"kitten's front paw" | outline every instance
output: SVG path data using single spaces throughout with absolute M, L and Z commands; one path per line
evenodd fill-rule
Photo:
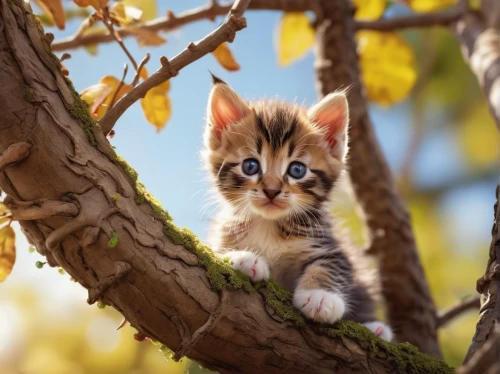
M 369 322 L 362 324 L 378 336 L 383 339 L 387 341 L 392 341 L 393 335 L 393 334 L 389 326 L 382 322 L 376 321 L 372 321 L 374 322 Z
M 293 301 L 294 306 L 300 310 L 306 317 L 318 322 L 325 323 L 333 323 L 339 320 L 345 312 L 346 306 L 341 294 L 319 289 L 297 289 L 294 294 Z
M 241 271 L 248 275 L 253 281 L 268 280 L 270 275 L 270 269 L 268 264 L 266 260 L 262 257 L 255 254 L 251 252 L 245 251 L 232 251 L 225 254 L 224 256 L 229 258 L 232 263 L 232 267 L 237 270 Z

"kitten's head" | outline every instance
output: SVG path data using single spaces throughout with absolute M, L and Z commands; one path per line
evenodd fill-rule
M 347 148 L 348 105 L 344 93 L 331 93 L 307 110 L 303 108 L 281 102 L 263 101 L 251 104 L 244 101 L 226 84 L 218 78 L 214 78 L 214 86 L 209 97 L 204 155 L 219 190 L 224 197 L 235 209 L 235 214 L 245 214 L 249 213 L 269 219 L 277 219 L 318 209 L 328 200 L 334 183 L 343 169 Z

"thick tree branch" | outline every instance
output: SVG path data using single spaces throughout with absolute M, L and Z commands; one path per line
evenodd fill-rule
M 481 346 L 475 355 L 463 366 L 457 369 L 456 374 L 496 374 L 500 373 L 500 326 L 495 325 L 487 342 Z
M 499 14 L 490 14 L 484 17 L 477 13 L 469 12 L 466 17 L 455 25 L 454 30 L 460 42 L 464 56 L 483 89 L 489 104 L 490 111 L 500 131 L 500 34 L 498 30 L 490 27 L 485 23 L 485 19 L 493 19 L 498 18 Z M 477 289 L 486 300 L 481 309 L 479 319 L 472 343 L 465 358 L 465 362 L 469 361 L 476 351 L 480 349 L 492 334 L 495 324 L 500 322 L 500 303 L 496 302 L 500 294 L 500 208 L 498 203 L 500 186 L 497 186 L 496 197 L 497 201 L 494 208 L 494 222 L 492 230 L 492 240 L 489 253 L 489 258 L 485 274 L 477 283 Z M 489 12 L 494 13 L 495 8 L 490 8 Z M 498 6 L 495 12 L 500 13 Z
M 396 373 L 450 373 L 451 369 L 443 363 L 421 354 L 408 345 L 401 346 L 384 343 L 359 324 L 343 322 L 334 327 L 305 323 L 289 303 L 289 296 L 270 282 L 256 290 L 225 263 L 219 260 L 190 233 L 175 226 L 169 216 L 138 182 L 136 172 L 116 155 L 74 90 L 68 86 L 56 58 L 50 54 L 29 6 L 23 0 L 0 0 L 0 47 L 3 65 L 0 71 L 0 153 L 4 153 L 14 143 L 27 143 L 31 145 L 29 156 L 7 168 L 0 175 L 0 187 L 16 202 L 56 200 L 69 196 L 78 208 L 76 217 L 61 215 L 20 222 L 24 232 L 51 264 L 61 266 L 76 280 L 89 290 L 89 302 L 99 300 L 117 309 L 141 334 L 158 340 L 180 355 L 184 354 L 206 367 L 223 373 Z M 120 240 L 112 246 L 108 243 L 113 236 Z
M 349 87 L 348 98 L 350 106 L 349 157 L 349 172 L 355 195 L 365 214 L 371 241 L 370 252 L 378 257 L 382 283 L 382 292 L 386 302 L 388 319 L 395 332 L 398 341 L 412 343 L 424 351 L 438 357 L 440 352 L 436 337 L 436 311 L 419 258 L 408 212 L 401 197 L 397 192 L 393 178 L 376 139 L 368 113 L 367 101 L 361 81 L 357 60 L 354 24 L 350 2 L 346 0 L 331 1 L 321 0 L 321 11 L 318 15 L 316 54 L 317 87 L 320 95 L 325 95 L 335 90 Z
M 437 26 L 447 27 L 461 18 L 465 13 L 467 8 L 463 1 L 449 9 L 432 13 L 427 13 L 384 19 L 386 18 L 372 21 L 358 21 L 355 26 L 356 30 L 366 30 L 391 31 L 408 28 L 417 28 Z
M 474 296 L 461 301 L 456 305 L 446 310 L 439 315 L 437 325 L 438 328 L 442 327 L 452 320 L 457 317 L 461 314 L 472 309 L 479 309 L 481 305 L 480 304 L 480 296 Z
M 165 58 L 162 59 L 162 67 L 148 78 L 135 87 L 118 101 L 115 106 L 109 109 L 105 116 L 101 119 L 100 124 L 104 134 L 108 134 L 111 130 L 118 119 L 131 105 L 141 98 L 143 98 L 149 90 L 176 75 L 184 67 L 216 49 L 221 44 L 225 42 L 232 42 L 236 32 L 246 27 L 246 21 L 242 14 L 250 2 L 249 0 L 236 0 L 225 21 L 214 31 L 196 44 L 192 43 L 185 49 L 170 61 Z
M 190 23 L 205 20 L 215 20 L 216 16 L 226 15 L 231 8 L 232 4 L 219 4 L 216 2 L 211 2 L 210 4 L 175 15 L 170 13 L 166 16 L 149 21 L 140 26 L 143 29 L 151 31 L 170 31 Z M 317 5 L 317 0 L 252 0 L 249 5 L 249 9 L 292 11 L 298 12 L 303 11 L 314 10 Z M 52 42 L 52 51 L 62 51 L 92 45 L 112 42 L 114 39 L 111 34 L 103 35 L 92 34 L 84 35 L 78 33 L 73 36 Z M 122 38 L 135 35 L 127 29 L 119 29 L 115 31 Z

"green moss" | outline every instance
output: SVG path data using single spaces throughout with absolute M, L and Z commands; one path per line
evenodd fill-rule
M 290 321 L 297 326 L 302 326 L 305 324 L 304 319 L 300 312 L 294 308 L 291 301 L 292 299 L 290 292 L 278 284 L 272 277 L 268 282 L 262 282 L 260 287 L 256 285 L 256 286 L 263 294 L 267 303 L 276 313 L 282 320 Z
M 379 356 L 383 357 L 387 356 L 394 366 L 396 372 L 400 373 L 423 374 L 450 374 L 454 372 L 454 369 L 450 367 L 444 362 L 421 352 L 414 346 L 408 343 L 390 343 L 381 339 L 363 326 L 355 322 L 349 321 L 341 321 L 330 327 L 323 327 L 318 329 L 318 332 L 322 333 L 334 338 L 345 336 L 360 342 L 360 343 L 368 352 L 371 357 Z
M 77 119 L 80 123 L 88 138 L 92 145 L 95 146 L 96 142 L 94 134 L 94 129 L 100 130 L 99 126 L 91 115 L 86 105 L 83 101 L 78 93 L 75 89 L 71 81 L 66 76 L 65 79 L 69 89 L 70 89 L 73 97 L 73 104 L 66 104 L 66 106 L 73 118 Z

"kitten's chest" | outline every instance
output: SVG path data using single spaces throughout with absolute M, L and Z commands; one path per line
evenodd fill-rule
M 242 249 L 250 250 L 263 256 L 269 263 L 273 277 L 281 284 L 290 290 L 294 288 L 298 278 L 303 270 L 303 265 L 313 249 L 310 243 L 305 239 L 291 236 L 287 237 L 278 230 L 280 229 L 273 225 L 262 222 L 250 227 L 247 234 L 241 244 Z

